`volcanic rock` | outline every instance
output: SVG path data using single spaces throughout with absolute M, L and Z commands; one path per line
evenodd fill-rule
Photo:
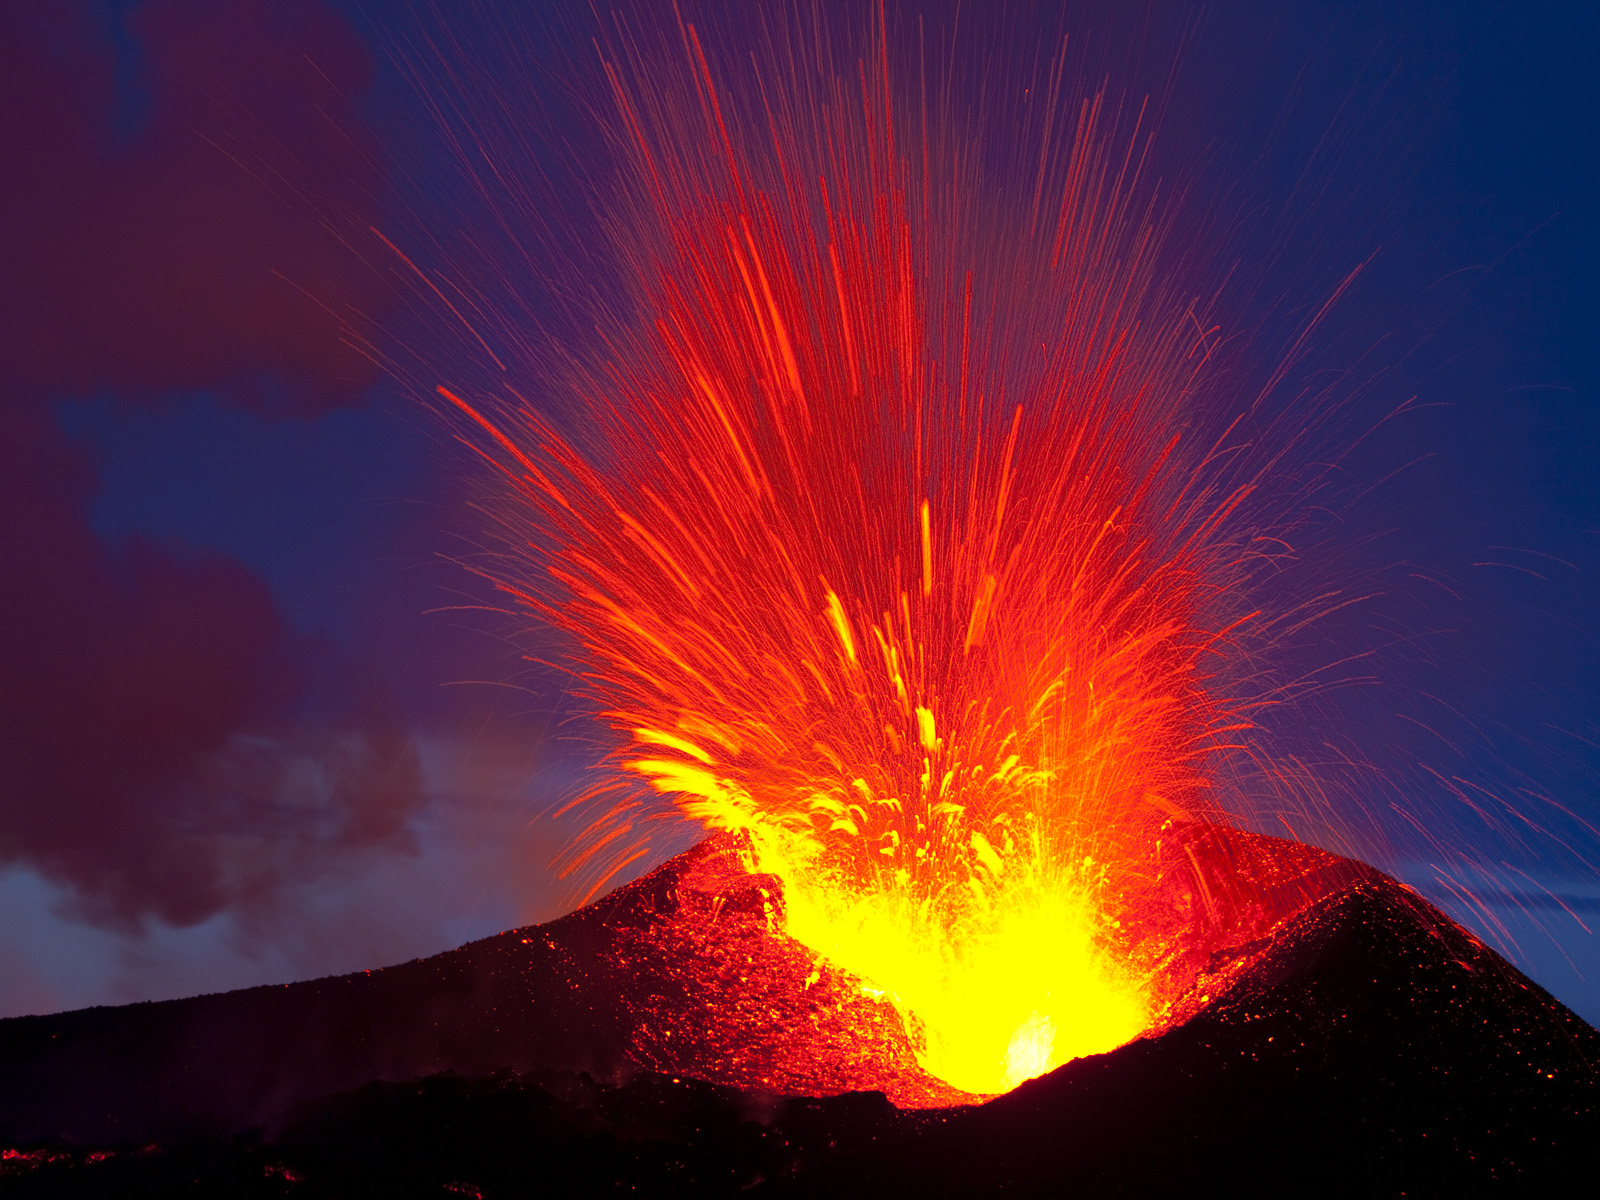
M 712 839 L 571 916 L 396 967 L 294 985 L 0 1022 L 0 1195 L 114 1194 L 520 1196 L 635 1190 L 657 1195 L 1022 1194 L 1126 1195 L 1473 1191 L 1511 1182 L 1536 1190 L 1590 1164 L 1600 1140 L 1600 1034 L 1411 891 L 1367 867 L 1302 847 L 1208 826 L 1172 831 L 1190 875 L 1169 909 L 1203 934 L 1171 943 L 1166 1018 L 1151 1034 L 1108 1054 L 1078 1060 L 996 1099 L 965 1097 L 921 1072 L 896 1012 L 782 934 L 779 882 L 743 872 L 727 839 Z

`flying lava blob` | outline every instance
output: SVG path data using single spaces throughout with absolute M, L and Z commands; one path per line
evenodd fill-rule
M 608 780 L 584 797 L 597 816 L 565 868 L 603 878 L 634 859 L 643 818 L 676 812 L 737 838 L 747 869 L 781 879 L 783 930 L 898 1011 L 923 1069 L 966 1093 L 995 1094 L 1076 1057 L 1107 1051 L 1161 1024 L 1175 999 L 1167 973 L 1190 915 L 1173 912 L 1172 872 L 1204 879 L 1171 830 L 1217 814 L 1215 764 L 1248 723 L 1220 672 L 1256 619 L 1241 599 L 1245 537 L 1234 526 L 1250 485 L 1219 482 L 1190 403 L 1207 365 L 1206 321 L 1166 271 L 1175 259 L 1167 206 L 1157 201 L 1142 113 L 1087 95 L 1043 141 L 1033 189 L 1021 195 L 990 187 L 938 113 L 898 104 L 881 33 L 873 62 L 831 78 L 764 78 L 758 99 L 725 92 L 688 26 L 679 89 L 626 65 L 609 67 L 627 199 L 616 251 L 634 292 L 637 320 L 607 334 L 602 364 L 573 370 L 573 397 L 589 428 L 578 442 L 517 396 L 439 388 L 481 427 L 475 440 L 513 488 L 525 559 L 498 569 L 496 584 L 576 640 L 580 677 L 619 739 Z

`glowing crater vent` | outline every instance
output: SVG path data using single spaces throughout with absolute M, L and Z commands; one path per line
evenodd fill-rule
M 1093 943 L 1094 908 L 1067 890 L 1004 897 L 991 909 L 948 929 L 902 908 L 903 900 L 891 894 L 852 899 L 804 884 L 789 888 L 788 932 L 839 966 L 881 988 L 906 1017 L 922 1068 L 954 1086 L 976 1094 L 1000 1093 L 1077 1057 L 1108 1051 L 1141 1034 L 1150 1022 L 1149 1006 L 1138 979 Z
M 1008 806 L 987 796 L 994 842 L 972 826 L 962 804 L 934 797 L 919 804 L 872 803 L 872 790 L 858 778 L 854 804 L 842 803 L 823 789 L 788 803 L 758 802 L 740 783 L 710 770 L 711 755 L 681 738 L 638 728 L 639 739 L 676 749 L 692 761 L 643 756 L 624 763 L 676 798 L 680 808 L 709 825 L 742 835 L 749 868 L 784 880 L 785 932 L 862 982 L 863 990 L 887 997 L 902 1014 L 922 1068 L 957 1088 L 980 1095 L 1001 1092 L 1077 1057 L 1112 1050 L 1150 1027 L 1153 1006 L 1143 975 L 1111 949 L 1113 931 L 1097 897 L 1105 876 L 1088 857 L 1074 863 L 1047 852 L 1040 839 L 1052 824 L 1032 807 L 1050 802 L 1048 781 L 1018 779 L 1014 769 L 990 784 L 1024 803 Z M 912 714 L 925 764 L 919 778 L 927 783 L 942 745 L 930 710 L 919 708 Z M 932 837 L 925 822 L 919 838 L 903 839 L 895 821 L 909 807 L 937 819 Z M 1011 824 L 1033 829 L 1035 836 L 1019 844 Z M 940 775 L 940 796 L 951 796 L 950 780 Z

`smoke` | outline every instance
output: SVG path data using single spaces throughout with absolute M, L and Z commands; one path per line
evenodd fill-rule
M 354 854 L 410 849 L 409 819 L 421 804 L 420 774 L 412 741 L 359 667 L 292 628 L 262 580 L 235 559 L 178 545 L 99 538 L 85 516 L 97 484 L 91 459 L 60 431 L 52 403 L 109 390 L 123 403 L 152 404 L 178 390 L 210 389 L 219 401 L 301 419 L 360 402 L 374 372 L 340 335 L 346 321 L 379 313 L 387 296 L 350 248 L 351 233 L 371 225 L 383 174 L 351 107 L 371 69 L 357 37 L 317 0 L 149 0 L 116 17 L 127 6 L 11 5 L 0 11 L 0 153 L 9 181 L 0 192 L 0 584 L 0 865 L 26 865 L 67 891 L 75 914 L 112 927 L 135 929 L 151 917 L 186 926 L 225 910 L 266 911 L 282 889 L 324 875 Z

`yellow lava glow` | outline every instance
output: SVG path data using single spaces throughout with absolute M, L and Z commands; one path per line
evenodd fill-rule
M 1113 1050 L 1151 1027 L 1150 981 L 1135 969 L 1100 901 L 1107 872 L 1085 849 L 1108 852 L 1107 806 L 1065 804 L 1063 795 L 1096 796 L 1134 735 L 1124 717 L 1139 705 L 1111 706 L 1100 722 L 1081 721 L 1074 752 L 1032 770 L 1021 769 L 1014 754 L 996 771 L 993 751 L 975 753 L 972 766 L 927 706 L 907 705 L 902 715 L 916 764 L 874 787 L 859 777 L 849 790 L 737 777 L 696 741 L 649 727 L 633 727 L 640 756 L 622 764 L 674 799 L 679 810 L 710 827 L 737 835 L 745 846 L 746 868 L 782 879 L 786 933 L 896 1006 L 923 1069 L 950 1085 L 973 1094 L 998 1094 L 1075 1058 Z M 844 662 L 855 643 L 843 608 L 831 595 L 823 616 L 835 636 L 837 660 Z M 735 735 L 708 726 L 700 732 L 717 745 L 736 741 Z M 969 738 L 982 744 L 988 731 L 968 729 Z
M 862 896 L 810 885 L 802 874 L 786 885 L 787 932 L 822 956 L 883 992 L 903 1015 L 925 1070 L 954 1086 L 979 1095 L 1003 1092 L 1075 1058 L 1108 1051 L 1138 1036 L 1148 1025 L 1147 1003 L 1136 981 L 1096 947 L 1092 934 L 1092 909 L 1084 897 L 1069 890 L 1024 889 L 1021 895 L 1007 895 L 998 910 L 970 912 L 952 928 L 931 921 L 899 895 L 880 892 Z

